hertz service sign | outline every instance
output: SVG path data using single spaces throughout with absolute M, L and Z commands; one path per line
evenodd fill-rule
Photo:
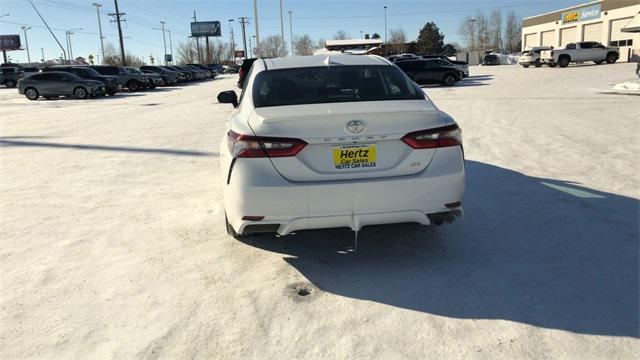
M 561 22 L 564 24 L 572 23 L 576 23 L 582 21 L 592 20 L 600 17 L 601 9 L 601 4 L 595 5 L 578 9 L 562 13 L 561 16 Z

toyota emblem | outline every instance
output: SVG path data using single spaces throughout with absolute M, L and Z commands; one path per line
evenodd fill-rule
M 346 127 L 348 131 L 354 134 L 358 134 L 364 130 L 366 126 L 364 121 L 358 120 L 352 120 L 347 123 Z

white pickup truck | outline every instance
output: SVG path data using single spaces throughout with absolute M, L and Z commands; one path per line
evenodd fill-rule
M 619 57 L 619 47 L 609 47 L 597 42 L 579 42 L 567 44 L 565 48 L 561 49 L 546 50 L 541 52 L 541 62 L 549 65 L 556 64 L 561 67 L 567 67 L 569 63 L 593 61 L 597 64 L 600 64 L 605 61 L 610 64 L 616 62 Z

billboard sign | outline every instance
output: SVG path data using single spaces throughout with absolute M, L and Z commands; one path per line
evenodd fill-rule
M 245 54 L 244 50 L 235 50 L 234 53 L 234 57 L 239 58 L 245 58 Z
M 172 62 L 172 55 L 170 54 L 165 54 L 165 62 Z
M 578 9 L 562 13 L 561 16 L 561 21 L 563 24 L 580 22 L 581 21 L 586 21 L 600 18 L 601 8 L 601 4 L 595 5 Z
M 215 37 L 221 37 L 221 27 L 219 21 L 207 21 L 205 22 L 191 22 L 191 37 L 204 37 L 208 36 Z
M 19 50 L 21 46 L 20 36 L 18 35 L 0 35 L 0 50 Z

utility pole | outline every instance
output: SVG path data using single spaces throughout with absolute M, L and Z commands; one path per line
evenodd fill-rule
M 199 37 L 195 37 L 196 41 L 197 53 L 198 59 L 198 63 L 202 63 L 202 59 L 200 50 L 199 41 Z M 194 15 L 193 16 L 194 22 L 197 22 L 196 13 L 195 9 L 194 11 Z
M 44 51 L 42 47 L 41 49 L 41 53 L 42 57 L 41 62 L 44 63 L 45 61 Z
M 102 5 L 98 3 L 93 3 L 92 5 L 96 7 L 97 11 L 97 15 L 99 28 L 99 32 L 101 48 L 102 57 L 104 60 L 104 48 L 103 41 L 104 37 L 102 33 L 101 25 L 100 12 L 100 7 L 102 7 Z
M 385 46 L 387 43 L 387 6 L 384 6 L 384 10 L 385 22 L 384 20 L 385 26 L 385 36 L 384 40 Z
M 235 62 L 236 61 L 235 54 L 235 50 L 234 35 L 233 30 L 232 23 L 234 20 L 235 19 L 230 19 L 228 20 L 230 28 L 231 44 L 233 61 Z
M 31 27 L 22 26 L 21 29 L 23 30 L 24 34 L 26 47 L 28 59 L 28 63 L 31 63 L 30 58 L 30 54 L 27 35 L 27 30 L 31 29 Z
M 292 22 L 292 11 L 290 10 L 288 11 L 289 15 L 290 25 L 290 31 L 291 53 L 292 55 L 290 56 L 294 56 L 294 48 L 293 39 Z
M 260 46 L 259 28 L 258 17 L 258 9 L 257 0 L 253 0 L 254 8 L 254 15 L 255 29 L 256 43 L 256 47 L 259 48 Z M 245 56 L 246 54 L 246 42 L 245 44 Z
M 169 33 L 170 51 L 171 58 L 171 62 L 172 66 L 174 64 L 173 51 L 171 35 L 171 32 L 169 30 L 165 30 Z
M 252 45 L 251 38 L 250 36 L 248 40 L 249 42 L 249 50 L 248 57 L 251 58 L 253 57 L 252 52 Z M 245 58 L 247 58 L 247 54 L 245 54 Z
M 244 46 L 245 58 L 247 57 L 247 47 L 246 32 L 245 25 L 249 24 L 247 23 L 249 22 L 245 20 L 248 18 L 244 17 L 240 17 L 242 18 L 239 18 L 241 26 L 242 26 L 243 46 Z M 259 42 L 257 35 L 256 36 L 256 47 L 258 47 L 258 40 Z
M 119 36 L 119 40 L 121 52 L 122 62 L 122 66 L 126 66 L 126 62 L 124 45 L 121 24 L 121 22 L 126 20 L 122 20 L 121 17 L 127 14 L 119 12 L 118 4 L 118 0 L 114 0 L 115 8 L 115 13 L 111 13 L 107 15 L 112 16 L 114 16 L 116 20 L 112 20 L 112 22 L 116 22 L 117 24 Z
M 167 65 L 166 54 L 167 54 L 166 45 L 166 41 L 164 25 L 166 23 L 163 21 L 161 21 L 162 28 L 160 30 L 162 31 L 163 37 L 164 54 L 163 52 L 164 60 L 165 67 Z
M 280 13 L 281 31 L 281 39 L 283 44 L 283 48 L 286 48 L 284 35 L 283 16 L 283 7 L 282 0 L 280 0 L 279 4 L 280 6 Z

